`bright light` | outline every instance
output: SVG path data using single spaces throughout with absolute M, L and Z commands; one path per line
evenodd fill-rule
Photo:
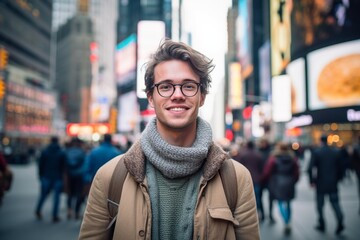
M 101 136 L 99 135 L 101 134 L 95 133 L 93 134 L 92 135 L 92 140 L 96 142 L 99 141 Z
M 286 122 L 290 120 L 291 120 L 292 115 L 291 110 L 291 81 L 288 75 L 282 75 L 280 76 L 276 76 L 272 78 L 272 103 L 273 109 L 272 113 L 273 121 L 276 122 Z
M 140 21 L 138 24 L 138 40 L 137 44 L 138 49 L 137 56 L 137 96 L 140 98 L 146 98 L 146 93 L 144 92 L 145 86 L 144 76 L 145 74 L 144 64 L 149 60 L 150 55 L 154 53 L 165 36 L 165 23 L 161 21 Z

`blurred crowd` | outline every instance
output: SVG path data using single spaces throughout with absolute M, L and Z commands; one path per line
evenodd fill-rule
M 325 199 L 329 199 L 332 208 L 337 222 L 337 226 L 334 233 L 338 235 L 345 229 L 344 222 L 344 217 L 341 205 L 341 200 L 338 193 L 338 184 L 345 179 L 350 179 L 354 174 L 357 179 L 357 187 L 359 199 L 359 216 L 360 214 L 360 136 L 358 142 L 352 146 L 345 146 L 341 148 L 335 147 L 328 144 L 328 136 L 322 135 L 320 141 L 320 145 L 309 146 L 304 148 L 294 148 L 295 144 L 278 141 L 280 142 L 271 143 L 266 139 L 243 141 L 224 146 L 224 149 L 229 152 L 233 159 L 243 164 L 250 171 L 253 181 L 255 196 L 256 198 L 259 221 L 262 222 L 267 219 L 272 224 L 276 223 L 273 212 L 274 204 L 276 201 L 284 227 L 284 234 L 287 235 L 291 233 L 291 217 L 292 213 L 291 204 L 296 197 L 296 186 L 301 174 L 306 174 L 309 182 L 309 188 L 314 189 L 316 194 L 315 200 L 317 215 L 318 224 L 314 228 L 321 232 L 325 232 L 326 227 L 326 223 L 323 211 Z M 264 191 L 268 191 L 268 206 L 264 206 L 263 201 Z
M 65 192 L 67 197 L 66 205 L 67 209 L 67 219 L 81 219 L 82 208 L 85 203 L 86 197 L 90 188 L 91 183 L 98 169 L 109 160 L 123 153 L 127 149 L 121 149 L 113 144 L 112 137 L 110 134 L 104 134 L 101 144 L 91 147 L 83 141 L 76 137 L 73 138 L 62 147 L 57 137 L 52 137 L 49 145 L 44 148 L 38 159 L 38 172 L 41 189 L 35 212 L 36 217 L 40 220 L 42 219 L 42 208 L 50 192 L 54 192 L 52 216 L 53 222 L 57 222 L 61 220 L 59 214 L 60 197 L 62 192 Z
M 334 233 L 339 234 L 345 229 L 344 218 L 341 207 L 341 200 L 338 193 L 338 183 L 355 175 L 357 179 L 357 188 L 359 195 L 359 216 L 360 212 L 360 139 L 355 145 L 339 148 L 328 145 L 327 136 L 322 136 L 320 145 L 307 147 L 302 149 L 293 149 L 293 144 L 280 141 L 272 143 L 265 139 L 252 140 L 233 143 L 223 147 L 233 159 L 244 165 L 249 171 L 252 177 L 257 206 L 259 222 L 269 221 L 272 225 L 281 220 L 284 226 L 284 234 L 290 234 L 292 213 L 291 204 L 296 197 L 296 185 L 302 173 L 308 176 L 309 188 L 313 188 L 317 194 L 315 199 L 318 223 L 314 228 L 323 233 L 327 227 L 323 212 L 324 203 L 327 195 L 331 204 L 338 225 Z M 96 172 L 104 164 L 111 159 L 127 151 L 132 146 L 130 141 L 123 147 L 115 146 L 111 134 L 106 134 L 98 145 L 92 146 L 76 137 L 63 144 L 54 136 L 48 145 L 43 147 L 36 155 L 35 151 L 28 155 L 37 163 L 40 188 L 40 193 L 35 208 L 35 215 L 38 220 L 43 220 L 42 209 L 48 196 L 53 193 L 52 208 L 52 219 L 54 223 L 60 222 L 59 211 L 61 203 L 60 198 L 64 192 L 66 196 L 67 219 L 81 219 L 87 195 Z M 10 167 L 0 150 L 0 205 L 2 199 L 11 186 L 13 175 Z M 276 205 L 282 219 L 275 219 L 273 213 Z M 263 196 L 267 196 L 267 207 L 263 203 Z M 268 194 L 264 194 L 267 190 Z

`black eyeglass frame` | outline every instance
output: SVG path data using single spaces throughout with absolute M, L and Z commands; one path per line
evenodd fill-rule
M 202 83 L 192 82 L 187 82 L 180 84 L 175 84 L 167 82 L 159 82 L 161 83 L 154 84 L 152 85 L 152 89 L 156 87 L 158 93 L 161 97 L 166 98 L 170 98 L 174 93 L 176 89 L 175 87 L 178 86 L 180 86 L 180 90 L 182 94 L 186 97 L 192 97 L 196 95 L 198 93 L 199 89 L 202 85 Z M 173 89 L 173 92 L 168 96 L 163 96 L 160 92 L 158 86 L 162 85 L 160 84 L 167 84 L 172 85 Z M 189 95 L 184 94 L 183 89 L 183 85 L 190 84 L 188 83 L 197 85 L 197 88 L 193 95 L 189 96 Z

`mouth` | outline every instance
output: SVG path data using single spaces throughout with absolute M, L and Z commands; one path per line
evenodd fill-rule
M 167 109 L 168 111 L 177 112 L 182 112 L 187 110 L 189 108 L 181 107 L 171 107 Z

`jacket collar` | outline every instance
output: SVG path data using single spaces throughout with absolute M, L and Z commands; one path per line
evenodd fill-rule
M 145 164 L 146 158 L 141 148 L 140 140 L 137 140 L 127 152 L 123 156 L 125 165 L 129 172 L 135 179 L 139 183 L 144 181 L 145 175 Z M 214 143 L 211 144 L 207 157 L 204 164 L 203 171 L 203 177 L 204 181 L 207 181 L 214 177 L 220 168 L 223 161 L 230 158 L 229 156 L 221 147 Z

